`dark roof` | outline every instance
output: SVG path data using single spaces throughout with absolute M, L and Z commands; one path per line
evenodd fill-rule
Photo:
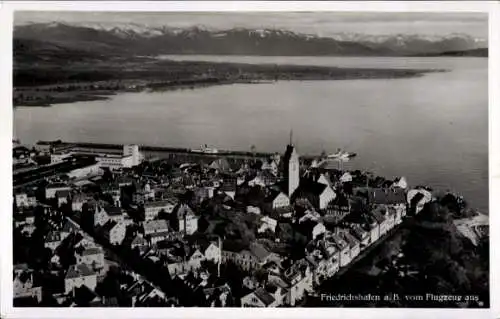
M 101 254 L 104 252 L 99 248 L 95 247 L 91 247 L 82 251 L 81 254 L 82 256 L 91 255 Z
M 110 220 L 108 222 L 104 224 L 101 228 L 102 231 L 106 233 L 109 233 L 113 227 L 114 227 L 118 224 L 114 221 Z
M 59 191 L 56 191 L 55 195 L 57 195 L 55 196 L 59 198 L 63 197 L 66 198 L 70 195 L 70 191 L 68 190 L 58 190 Z
M 105 212 L 109 215 L 112 216 L 122 215 L 123 213 L 123 212 L 122 208 L 114 206 L 112 206 L 108 205 L 104 207 Z
M 183 218 L 184 216 L 193 215 L 194 215 L 194 213 L 192 209 L 186 204 L 181 204 L 180 206 L 179 204 L 176 210 L 176 214 L 178 218 Z
M 318 196 L 324 192 L 328 185 L 323 184 L 311 181 L 306 179 L 302 179 L 300 182 L 299 189 L 299 193 L 303 194 L 306 193 L 310 193 Z
M 235 252 L 240 252 L 248 248 L 247 247 L 247 246 L 239 242 L 238 242 L 231 240 L 224 240 L 222 244 L 222 249 L 226 251 Z
M 301 233 L 305 235 L 310 236 L 312 233 L 312 231 L 314 228 L 318 223 L 317 221 L 314 221 L 310 219 L 307 219 L 296 226 L 297 230 Z
M 224 181 L 220 189 L 225 192 L 230 191 L 234 192 L 236 189 L 236 180 L 228 180 Z
M 268 306 L 274 302 L 275 300 L 276 299 L 263 288 L 258 288 L 253 292 L 257 298 L 258 298 L 267 306 Z
M 47 189 L 53 188 L 57 188 L 68 187 L 69 189 L 69 185 L 66 185 L 68 184 L 58 182 L 59 183 L 52 183 L 46 186 Z
M 219 158 L 219 159 L 213 161 L 209 166 L 212 169 L 216 169 L 222 171 L 230 171 L 231 169 L 231 167 L 227 159 L 223 158 Z
M 68 220 L 66 220 L 65 225 L 64 223 L 62 230 L 60 231 L 65 232 L 70 233 L 70 232 L 78 230 L 78 226 L 77 228 L 73 223 Z
M 369 190 L 368 194 L 370 203 L 375 204 L 386 204 L 390 205 L 397 204 L 406 203 L 406 199 L 405 190 L 400 188 L 375 188 Z
M 380 212 L 375 210 L 376 211 L 372 211 L 371 213 L 377 222 L 379 224 L 380 224 L 385 221 L 385 218 L 384 217 Z
M 88 276 L 95 275 L 96 273 L 90 269 L 89 269 L 87 265 L 83 264 L 80 264 L 76 265 L 71 265 L 66 274 L 66 279 L 72 278 L 76 278 L 84 276 Z
M 61 241 L 61 233 L 56 231 L 52 231 L 48 233 L 46 237 L 45 242 L 54 242 Z
M 343 193 L 339 193 L 334 200 L 331 201 L 328 205 L 329 207 L 334 206 L 340 206 L 345 207 L 349 206 L 349 200 Z
M 144 203 L 144 207 L 163 207 L 169 205 L 176 205 L 178 202 L 178 200 L 177 200 L 167 199 L 169 200 L 156 201 L 152 202 L 148 202 Z
M 423 193 L 419 192 L 418 193 L 414 195 L 410 202 L 412 206 L 417 204 L 425 197 Z
M 270 253 L 265 247 L 258 243 L 251 243 L 249 249 L 252 254 L 256 257 L 261 260 L 267 257 Z
M 273 201 L 277 198 L 279 194 L 284 193 L 280 190 L 274 189 L 270 189 L 269 194 L 265 197 L 264 201 L 267 202 L 271 202 Z

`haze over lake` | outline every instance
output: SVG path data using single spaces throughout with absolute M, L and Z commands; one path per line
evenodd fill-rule
M 319 154 L 322 150 L 333 152 L 340 147 L 359 154 L 349 165 L 356 168 L 373 170 L 377 174 L 388 177 L 405 175 L 412 185 L 427 184 L 435 188 L 449 189 L 462 193 L 472 205 L 488 213 L 488 66 L 486 58 L 389 58 L 303 57 L 171 56 L 167 58 L 232 62 L 298 64 L 347 67 L 449 69 L 444 73 L 430 73 L 417 78 L 326 81 L 299 81 L 218 86 L 200 89 L 171 91 L 163 93 L 129 93 L 116 95 L 109 100 L 61 104 L 50 107 L 19 107 L 14 109 L 14 135 L 24 143 L 34 143 L 38 140 L 47 139 L 110 143 L 131 143 L 187 147 L 197 147 L 201 144 L 209 144 L 221 149 L 249 150 L 253 143 L 259 151 L 274 151 L 283 152 L 292 127 L 298 152 Z

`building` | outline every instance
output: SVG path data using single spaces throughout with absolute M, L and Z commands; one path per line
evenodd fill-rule
M 74 155 L 73 154 L 72 152 L 55 152 L 57 153 L 50 154 L 50 163 L 53 164 L 61 163 L 67 160 L 72 159 L 70 158 Z
M 197 231 L 198 227 L 198 217 L 194 213 L 192 209 L 186 204 L 179 204 L 174 213 L 175 218 L 172 220 L 174 221 L 172 226 L 175 230 L 185 234 L 190 235 Z
M 133 167 L 134 159 L 132 155 L 110 154 L 100 154 L 95 158 L 98 163 L 99 168 L 107 168 L 113 171 Z
M 97 205 L 95 210 L 94 217 L 94 225 L 98 225 L 102 226 L 109 221 L 113 221 L 117 223 L 121 222 L 125 222 L 125 215 L 123 210 L 119 207 L 107 205 L 103 206 Z
M 251 243 L 249 247 L 243 247 L 227 241 L 223 242 L 222 257 L 222 262 L 226 264 L 229 260 L 234 263 L 243 269 L 250 270 L 259 268 L 263 265 L 270 260 L 277 259 L 277 255 L 273 253 L 268 251 L 265 247 L 258 243 Z
M 334 200 L 331 201 L 327 206 L 325 214 L 336 222 L 340 221 L 350 213 L 351 209 L 351 204 L 349 200 L 345 194 L 339 193 Z
M 390 188 L 380 188 L 370 189 L 368 193 L 368 200 L 369 204 L 374 205 L 385 205 L 394 207 L 402 216 L 406 216 L 406 205 L 407 199 L 406 192 L 404 188 L 396 187 Z
M 111 220 L 110 219 L 107 223 L 102 226 L 100 230 L 103 236 L 110 244 L 115 245 L 120 245 L 123 241 L 125 237 L 126 233 L 126 224 L 123 222 L 118 222 Z
M 336 198 L 336 195 L 332 188 L 328 185 L 316 182 L 312 182 L 304 179 L 301 183 L 295 194 L 296 199 L 302 198 L 306 199 L 316 208 L 320 210 L 326 210 L 330 202 Z
M 65 293 L 68 294 L 72 292 L 76 288 L 80 287 L 84 285 L 91 290 L 94 291 L 97 284 L 97 273 L 92 270 L 85 264 L 79 264 L 75 265 L 71 265 L 68 270 L 66 274 L 64 282 L 65 284 Z
M 417 214 L 421 212 L 425 205 L 426 204 L 432 201 L 432 194 L 428 191 L 424 189 L 413 189 L 409 191 L 408 190 L 407 198 L 407 202 L 410 209 L 411 213 L 416 215 Z
M 102 189 L 102 193 L 111 197 L 113 205 L 117 207 L 121 207 L 121 191 L 120 187 L 116 184 L 110 184 L 112 185 L 103 186 Z
M 226 182 L 225 180 L 220 188 L 220 191 L 224 194 L 228 196 L 232 199 L 234 200 L 234 199 L 236 192 L 236 180 L 227 180 Z
M 296 226 L 297 230 L 301 233 L 309 240 L 313 240 L 315 239 L 326 232 L 326 229 L 323 223 L 312 219 L 305 219 L 300 223 Z
M 174 210 L 178 202 L 177 201 L 169 200 L 161 200 L 163 201 L 146 202 L 144 205 L 144 216 L 146 221 L 152 220 L 158 217 L 158 214 L 162 211 L 168 214 L 171 214 Z
M 58 206 L 59 207 L 60 207 L 64 204 L 67 204 L 69 200 L 71 200 L 70 195 L 71 197 L 71 192 L 68 190 L 59 190 L 61 191 L 56 191 L 55 196 L 57 200 Z
M 31 297 L 37 300 L 38 304 L 42 299 L 42 287 L 34 282 L 34 278 L 33 271 L 27 268 L 23 270 L 19 269 L 15 271 L 14 275 L 13 288 L 13 299 L 20 298 L 27 298 Z
M 59 191 L 70 191 L 71 189 L 72 188 L 68 185 L 64 183 L 54 183 L 47 185 L 45 189 L 45 198 L 48 199 L 55 198 L 56 196 L 56 192 Z
M 241 298 L 241 307 L 274 307 L 278 306 L 278 304 L 275 297 L 263 288 L 258 288 Z
M 343 230 L 339 232 L 339 234 L 344 241 L 348 244 L 350 251 L 350 257 L 351 261 L 359 255 L 361 249 L 360 248 L 360 241 L 355 238 L 347 229 L 343 229 Z
M 57 248 L 66 237 L 69 234 L 56 231 L 52 231 L 47 234 L 47 235 L 45 239 L 44 248 L 49 248 L 53 251 Z
M 101 165 L 97 163 L 93 164 L 73 170 L 67 173 L 67 176 L 71 179 L 75 179 L 90 178 L 101 174 L 102 172 Z
M 358 224 L 351 224 L 350 227 L 350 231 L 353 236 L 360 242 L 360 249 L 361 251 L 368 247 L 370 244 L 370 233 L 365 230 Z
M 169 226 L 166 220 L 153 220 L 151 221 L 147 221 L 143 222 L 143 230 L 144 236 L 147 236 L 159 233 L 169 232 L 170 230 Z
M 90 267 L 94 269 L 98 268 L 102 268 L 104 265 L 104 253 L 101 248 L 95 247 L 91 247 L 87 248 L 83 247 L 78 247 L 75 251 L 75 258 L 77 264 L 85 264 Z
M 336 247 L 336 248 L 339 252 L 339 257 L 340 267 L 344 267 L 350 263 L 351 261 L 351 250 L 348 243 L 337 234 L 328 234 L 327 240 L 331 241 Z
M 377 219 L 373 213 L 368 216 L 368 220 L 366 224 L 365 223 L 365 228 L 369 233 L 370 238 L 369 243 L 370 245 L 376 242 L 380 237 L 380 225 Z
M 295 148 L 290 140 L 290 144 L 287 147 L 283 160 L 284 170 L 284 174 L 285 186 L 288 193 L 288 197 L 292 197 L 295 191 L 299 186 L 300 177 L 299 166 L 299 158 Z
M 83 204 L 87 203 L 88 198 L 87 195 L 86 195 L 82 193 L 78 193 L 73 196 L 71 200 L 72 210 L 73 211 L 82 211 L 83 207 Z
M 290 200 L 288 196 L 284 193 L 278 190 L 270 190 L 269 193 L 264 200 L 265 204 L 269 207 L 267 208 L 273 210 L 290 206 Z
M 273 233 L 275 232 L 277 225 L 278 221 L 274 219 L 267 216 L 265 216 L 260 219 L 261 224 L 257 231 L 259 233 L 263 233 L 267 231 L 271 231 Z
M 17 207 L 31 207 L 36 206 L 37 202 L 36 198 L 33 192 L 21 192 L 15 194 L 15 202 Z
M 313 286 L 313 273 L 310 267 L 309 262 L 305 259 L 300 259 L 292 264 L 289 268 L 284 271 L 283 278 L 289 286 L 288 290 L 288 295 L 286 299 L 286 303 L 292 306 L 295 306 L 297 302 L 303 298 L 306 292 L 312 292 Z
M 143 160 L 144 156 L 140 153 L 138 145 L 124 145 L 123 148 L 123 156 L 132 156 L 131 163 L 132 166 L 136 166 L 140 164 Z
M 149 245 L 148 241 L 144 238 L 142 234 L 137 234 L 130 242 L 130 249 L 134 249 L 137 248 L 141 251 L 145 250 Z

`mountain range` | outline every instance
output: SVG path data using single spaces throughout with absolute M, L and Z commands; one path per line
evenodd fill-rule
M 258 29 L 236 28 L 225 30 L 213 30 L 198 26 L 187 28 L 153 27 L 131 24 L 108 26 L 96 24 L 71 24 L 55 22 L 51 23 L 34 23 L 16 26 L 14 30 L 14 53 L 16 60 L 27 56 L 36 57 L 40 55 L 64 55 L 85 57 L 114 56 L 124 56 L 174 54 L 223 55 L 306 56 L 437 56 L 442 55 L 487 56 L 487 40 L 477 39 L 465 34 L 453 34 L 445 36 L 404 35 L 398 34 L 394 35 L 374 36 L 358 34 L 339 33 L 328 37 L 308 34 L 304 34 L 278 29 Z

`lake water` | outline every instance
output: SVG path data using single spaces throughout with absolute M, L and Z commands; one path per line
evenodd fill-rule
M 389 177 L 404 175 L 412 185 L 427 184 L 435 188 L 461 192 L 472 205 L 488 213 L 488 64 L 486 58 L 382 58 L 364 57 L 358 58 L 318 57 L 244 57 L 168 56 L 173 59 L 319 65 L 347 67 L 442 68 L 451 70 L 445 73 L 431 73 L 418 78 L 327 81 L 296 81 L 259 84 L 242 84 L 158 93 L 128 93 L 115 96 L 111 100 L 62 104 L 47 108 L 17 107 L 14 112 L 14 135 L 24 143 L 33 143 L 41 139 L 61 139 L 71 141 L 126 143 L 188 147 L 197 147 L 206 143 L 222 149 L 249 150 L 252 143 L 261 151 L 284 151 L 292 128 L 295 143 L 299 153 L 333 152 L 340 147 L 359 154 L 349 165 L 356 168 L 373 170 L 377 174 Z

